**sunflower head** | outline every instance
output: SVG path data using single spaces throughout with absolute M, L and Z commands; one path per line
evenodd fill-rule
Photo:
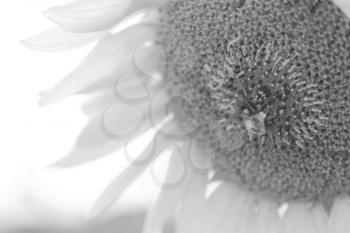
M 350 191 L 348 165 L 350 161 L 349 132 L 350 128 L 348 114 L 350 109 L 349 94 L 349 60 L 350 52 L 349 33 L 350 29 L 349 20 L 332 1 L 256 1 L 229 1 L 225 0 L 207 1 L 189 1 L 182 0 L 170 2 L 163 10 L 162 45 L 165 49 L 167 57 L 166 77 L 172 84 L 170 90 L 187 99 L 190 106 L 186 112 L 197 123 L 198 131 L 197 138 L 212 150 L 216 171 L 241 182 L 251 189 L 282 200 L 330 198 Z
M 66 5 L 52 8 L 46 14 L 61 27 L 42 34 L 26 42 L 29 47 L 48 51 L 71 48 L 97 40 L 97 44 L 81 65 L 42 97 L 42 104 L 53 103 L 69 95 L 79 93 L 88 94 L 90 98 L 83 108 L 90 119 L 70 154 L 59 165 L 71 166 L 89 161 L 124 147 L 127 160 L 131 163 L 110 185 L 95 204 L 92 211 L 96 216 L 108 209 L 130 184 L 149 169 L 154 182 L 162 188 L 158 199 L 147 216 L 143 232 L 159 232 L 171 216 L 175 215 L 177 232 L 260 232 L 327 232 L 342 233 L 349 232 L 348 216 L 350 211 L 350 20 L 333 0 L 79 0 Z M 163 183 L 153 171 L 160 157 L 170 152 L 166 177 Z M 147 135 L 146 145 L 135 155 L 129 151 L 129 145 Z M 122 19 L 134 19 L 138 17 L 138 22 L 127 25 L 120 24 Z M 346 11 L 345 0 L 341 3 Z

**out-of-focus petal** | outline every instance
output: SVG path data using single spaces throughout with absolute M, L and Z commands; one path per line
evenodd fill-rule
M 332 209 L 330 218 L 329 223 L 329 232 L 332 233 L 341 233 L 350 232 L 350 223 L 349 219 L 350 215 L 350 198 L 348 197 L 343 197 L 345 198 L 340 198 L 335 201 Z
M 206 188 L 208 181 L 208 177 L 203 175 L 199 175 L 194 173 L 190 173 L 190 179 L 185 191 L 185 195 L 182 201 L 177 217 L 176 224 L 178 228 L 178 232 L 197 232 L 196 229 L 198 229 L 201 223 L 199 220 L 201 220 L 203 216 L 203 211 L 206 201 Z
M 130 8 L 133 9 L 138 9 L 147 7 L 152 6 L 158 6 L 163 5 L 170 1 L 171 0 L 134 0 Z
M 114 93 L 114 90 L 113 83 L 106 83 L 107 87 L 106 85 L 96 87 L 96 85 L 94 85 L 95 90 L 91 91 L 88 95 L 85 96 L 88 98 L 84 102 L 82 106 L 82 110 L 84 114 L 85 114 L 90 118 L 95 118 L 96 116 L 100 116 L 102 112 L 103 112 L 110 106 L 118 102 Z
M 150 101 L 150 98 L 148 86 L 143 82 L 142 77 L 138 77 L 137 75 L 133 74 L 128 74 L 120 76 L 120 77 L 117 81 L 114 86 L 116 98 L 123 103 L 131 105 L 138 104 Z
M 317 233 L 328 233 L 329 225 L 329 216 L 328 216 L 326 211 L 322 205 L 318 204 L 315 206 L 314 206 L 311 213 L 312 217 L 313 224 Z
M 134 181 L 146 170 L 147 166 L 135 166 L 131 165 L 124 171 L 119 175 L 112 182 L 105 190 L 101 195 L 88 213 L 88 219 L 94 219 L 98 217 L 104 213 L 112 206 L 114 202 L 118 200 L 119 198 L 130 184 Z
M 161 233 L 164 226 L 171 216 L 173 212 L 183 198 L 188 180 L 188 176 L 187 172 L 183 168 L 185 164 L 181 155 L 176 147 L 172 146 L 171 149 L 171 153 L 166 177 L 164 181 L 163 189 L 160 193 L 156 203 L 151 208 L 148 212 L 145 222 L 143 232 L 146 233 Z
M 137 109 L 132 111 L 131 107 L 118 105 L 119 106 L 114 106 L 108 109 L 101 115 L 94 117 L 82 131 L 79 136 L 72 150 L 68 155 L 54 164 L 55 166 L 64 167 L 69 167 L 92 161 L 98 159 L 115 151 L 126 145 L 131 140 L 141 135 L 151 128 L 151 125 L 145 123 L 145 119 Z
M 136 107 L 123 104 L 116 104 L 111 106 L 105 110 L 103 115 L 101 119 L 101 126 L 105 133 L 112 138 L 122 140 L 126 138 L 133 138 L 136 133 L 140 130 L 145 123 L 147 118 L 146 115 L 146 110 L 136 108 Z
M 74 32 L 92 32 L 104 30 L 111 28 L 119 23 L 128 16 L 132 15 L 142 9 L 159 6 L 168 0 L 144 0 L 140 1 L 130 0 L 76 0 L 78 1 L 48 9 L 45 13 L 47 17 L 66 30 Z
M 53 166 L 62 167 L 69 167 L 74 166 L 95 160 L 109 154 L 123 146 L 123 142 L 114 141 L 110 139 L 102 132 L 101 127 L 100 119 L 96 118 L 90 122 L 82 131 L 79 136 L 72 150 L 63 158 L 53 164 Z
M 134 59 L 133 59 L 136 70 L 140 73 L 148 77 L 152 77 L 161 76 L 164 72 L 164 71 L 166 64 L 165 65 L 166 58 L 164 49 L 160 46 L 158 45 L 154 42 L 150 42 L 144 44 L 136 50 L 134 55 Z
M 284 216 L 283 217 L 283 229 L 282 233 L 317 233 L 314 225 L 312 219 L 312 214 L 310 205 L 309 205 L 305 203 L 290 203 L 286 212 Z
M 108 35 L 100 41 L 98 45 L 94 49 L 83 61 L 76 70 L 75 70 L 50 90 L 43 94 L 40 101 L 40 105 L 46 105 L 54 103 L 68 96 L 76 93 L 104 79 L 116 77 L 120 74 L 125 72 L 125 70 L 131 69 L 131 61 L 135 48 L 138 48 L 145 41 L 154 39 L 156 33 L 151 28 L 144 26 L 137 25 L 127 29 L 115 35 Z
M 93 219 L 99 216 L 109 209 L 115 201 L 117 201 L 122 194 L 130 184 L 134 181 L 147 169 L 150 162 L 153 161 L 154 156 L 156 156 L 167 146 L 167 142 L 161 139 L 161 137 L 154 136 L 151 141 L 150 145 L 152 146 L 152 150 L 148 150 L 148 146 L 137 158 L 139 161 L 147 161 L 147 163 L 140 165 L 136 163 L 133 163 L 127 168 L 119 175 L 115 178 L 98 199 L 95 203 L 91 209 L 88 214 L 89 218 Z M 151 159 L 147 159 L 150 157 L 151 155 Z M 156 140 L 155 143 L 153 140 Z
M 347 14 L 348 17 L 350 17 L 350 1 L 348 0 L 334 0 L 334 1 L 341 9 L 345 14 Z
M 252 193 L 248 193 L 246 194 L 248 198 L 245 204 L 244 208 L 241 209 L 241 213 L 239 217 L 238 217 L 236 221 L 235 228 L 237 232 L 254 233 L 256 233 L 254 226 L 257 224 L 258 220 L 258 216 L 256 208 L 257 208 L 256 203 L 256 197 Z
M 112 105 L 118 103 L 122 103 L 128 105 L 135 105 L 144 104 L 150 100 L 148 91 L 151 87 L 142 82 L 141 78 L 136 75 L 137 74 L 129 74 L 121 75 L 113 80 L 107 80 L 106 83 L 101 82 L 100 85 L 96 85 L 83 91 L 82 94 L 86 94 L 87 99 L 84 103 L 82 108 L 84 113 L 90 117 L 94 117 L 102 112 L 107 108 Z
M 225 182 L 219 186 L 210 197 L 207 201 L 205 211 L 204 219 L 202 219 L 202 223 L 198 232 L 209 233 L 213 233 L 217 232 L 220 227 L 223 223 L 229 211 L 230 205 L 229 205 L 235 197 L 232 192 L 232 188 L 230 183 Z
M 219 233 L 223 233 L 234 232 L 237 228 L 237 221 L 239 220 L 242 213 L 242 210 L 246 208 L 246 205 L 251 197 L 248 195 L 246 190 L 242 191 L 242 187 L 237 186 L 231 183 L 227 184 L 232 186 L 231 194 L 232 192 L 232 198 L 230 203 L 228 203 L 229 206 L 228 211 L 224 219 L 224 221 L 217 231 Z
M 280 223 L 280 218 L 278 215 L 278 206 L 274 201 L 270 200 L 265 200 L 263 199 L 259 202 L 258 207 L 258 217 L 256 227 L 256 233 L 267 233 L 265 232 L 274 233 L 279 233 L 280 231 L 279 227 Z
M 109 28 L 118 23 L 122 19 L 132 3 L 132 0 L 77 0 L 77 1 L 48 9 L 45 13 L 47 17 L 56 23 L 61 27 L 69 31 L 76 32 L 91 32 L 104 30 Z
M 89 33 L 76 33 L 68 32 L 64 30 L 59 28 L 55 28 L 41 33 L 35 36 L 28 39 L 21 41 L 28 48 L 47 52 L 51 52 L 71 49 L 79 47 L 87 44 L 97 40 L 108 33 L 105 31 Z

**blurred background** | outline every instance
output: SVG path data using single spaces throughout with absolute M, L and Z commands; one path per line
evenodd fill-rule
M 159 189 L 151 180 L 150 176 L 143 176 L 125 192 L 121 200 L 105 215 L 92 222 L 86 219 L 87 212 L 95 200 L 113 178 L 121 172 L 128 164 L 125 158 L 117 152 L 100 160 L 77 167 L 66 169 L 55 168 L 50 165 L 66 154 L 73 145 L 76 137 L 87 120 L 80 110 L 81 97 L 73 97 L 53 106 L 42 108 L 37 105 L 39 93 L 51 87 L 78 63 L 87 53 L 92 44 L 71 52 L 48 53 L 48 54 L 30 50 L 21 45 L 20 40 L 30 37 L 46 29 L 53 28 L 54 24 L 45 18 L 42 12 L 49 7 L 67 2 L 66 0 L 12 0 L 2 2 L 0 10 L 1 41 L 0 46 L 0 108 L 0 233 L 55 232 L 85 232 L 121 232 L 125 233 L 140 232 L 146 208 L 154 201 Z

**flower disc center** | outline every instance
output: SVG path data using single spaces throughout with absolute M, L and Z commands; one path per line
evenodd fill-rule
M 163 21 L 160 44 L 164 47 L 167 62 L 165 74 L 170 83 L 171 92 L 185 99 L 189 106 L 185 112 L 200 126 L 195 138 L 213 153 L 212 161 L 216 172 L 230 179 L 237 180 L 252 190 L 280 200 L 306 199 L 311 200 L 329 200 L 339 195 L 350 193 L 350 32 L 350 21 L 331 0 L 249 0 L 243 1 L 221 0 L 176 0 L 169 3 L 162 9 Z

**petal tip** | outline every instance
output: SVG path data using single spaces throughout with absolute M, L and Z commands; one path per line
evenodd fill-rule
M 72 151 L 67 154 L 69 155 L 67 155 L 62 158 L 61 158 L 49 165 L 52 168 L 69 168 L 81 165 L 87 162 L 88 161 L 84 161 L 82 157 L 81 159 L 81 156 L 73 156 L 77 154 L 77 152 L 74 148 Z M 79 153 L 78 155 L 80 155 Z
M 27 38 L 29 39 L 24 39 L 19 41 L 21 45 L 27 48 L 31 48 L 30 49 L 32 48 L 31 38 Z
M 58 160 L 48 165 L 49 168 L 65 168 L 70 167 L 69 165 L 65 163 L 64 158 L 63 160 L 61 159 L 59 160 Z
M 42 12 L 43 15 L 50 20 L 55 21 L 56 17 L 56 16 L 55 12 L 54 14 L 52 8 L 49 9 Z
M 39 97 L 40 97 L 38 105 L 41 107 L 45 107 L 56 103 L 60 100 L 56 99 L 54 99 L 52 94 L 47 92 L 44 92 L 39 95 Z
M 33 37 L 25 39 L 19 41 L 19 43 L 24 47 L 32 50 L 43 51 L 47 51 L 44 49 L 39 47 L 36 42 Z
M 104 205 L 105 203 L 102 204 L 100 203 L 104 201 L 100 199 L 102 198 L 100 196 L 100 198 L 96 200 L 93 204 L 84 215 L 85 215 L 85 217 L 88 221 L 93 222 L 97 220 L 101 217 L 109 210 L 110 206 L 106 206 Z
M 52 8 L 50 8 L 42 12 L 42 14 L 48 18 L 48 19 L 52 20 L 57 19 L 57 15 L 58 16 L 56 11 L 54 7 Z
M 61 16 L 60 15 L 55 8 L 51 8 L 43 12 L 44 16 L 56 24 L 60 27 L 68 31 L 72 31 L 70 29 L 66 27 L 64 22 L 67 20 L 65 17 Z

